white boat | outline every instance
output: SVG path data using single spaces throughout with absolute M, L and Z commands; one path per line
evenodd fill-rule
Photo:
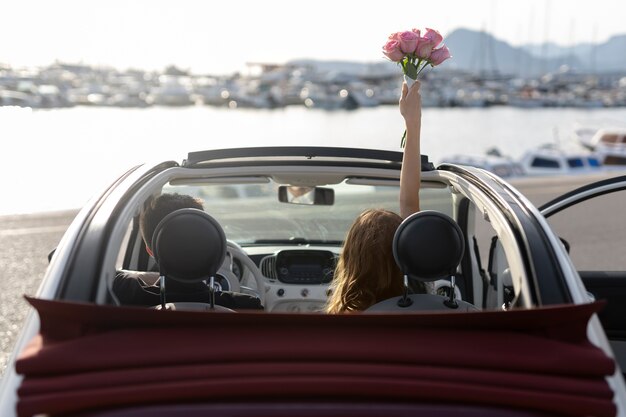
M 37 107 L 37 102 L 35 98 L 30 94 L 18 91 L 10 90 L 0 89 L 0 106 L 7 106 L 30 107 Z
M 584 146 L 595 151 L 598 154 L 603 165 L 608 166 L 617 166 L 626 168 L 626 128 L 605 128 L 597 130 L 593 135 L 585 135 L 581 132 L 577 132 L 579 139 Z
M 466 155 L 460 154 L 452 155 L 444 158 L 439 162 L 477 167 L 494 173 L 503 178 L 508 178 L 521 176 L 525 174 L 525 172 L 521 164 L 509 157 L 503 156 L 495 149 L 489 151 L 484 155 Z
M 586 174 L 599 172 L 604 170 L 600 157 L 597 153 L 581 147 L 567 146 L 561 146 L 554 144 L 546 144 L 528 151 L 521 157 L 520 162 L 525 172 L 529 175 L 552 175 L 556 174 L 567 175 Z
M 586 148 L 594 151 L 598 156 L 602 164 L 607 168 L 626 169 L 626 127 L 595 128 L 587 127 L 580 127 L 575 130 L 575 134 L 578 142 Z
M 602 164 L 606 167 L 612 167 L 617 168 L 626 169 L 626 144 L 618 144 L 610 145 L 598 145 L 596 148 L 596 152 L 599 156 Z
M 589 127 L 580 127 L 574 130 L 577 138 L 577 141 L 585 147 L 594 150 L 599 146 L 606 145 L 610 146 L 615 145 L 619 145 L 626 146 L 626 127 L 593 128 Z
M 151 90 L 148 96 L 148 103 L 151 104 L 167 106 L 185 106 L 194 104 L 189 93 L 189 91 L 182 86 L 169 85 L 157 87 Z
M 327 110 L 348 109 L 354 109 L 359 107 L 357 102 L 356 102 L 351 98 L 347 89 L 342 89 L 336 92 L 336 89 L 329 86 L 312 84 L 313 83 L 306 83 L 299 94 L 304 104 L 308 108 L 315 108 Z
M 573 135 L 576 142 L 582 146 L 588 149 L 593 150 L 594 146 L 591 145 L 591 140 L 599 129 L 600 128 L 594 127 L 576 125 Z
M 375 107 L 380 104 L 378 100 L 374 97 L 374 90 L 366 86 L 356 85 L 348 89 L 348 95 L 354 102 L 358 107 Z
M 151 89 L 147 99 L 148 103 L 151 104 L 169 106 L 185 106 L 194 104 L 191 95 L 190 89 L 185 77 L 165 76 L 161 76 L 159 85 Z

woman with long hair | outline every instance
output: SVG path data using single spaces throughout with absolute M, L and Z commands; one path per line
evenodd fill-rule
M 326 307 L 326 313 L 336 313 L 361 311 L 382 300 L 402 294 L 404 286 L 402 273 L 395 262 L 392 251 L 392 241 L 396 230 L 404 218 L 419 210 L 419 191 L 421 176 L 420 134 L 421 126 L 421 97 L 419 92 L 420 84 L 417 80 L 410 88 L 404 82 L 399 105 L 400 111 L 405 120 L 406 130 L 406 139 L 400 177 L 400 215 L 386 209 L 369 209 L 360 214 L 349 229 L 335 272 L 331 288 L 332 292 Z M 423 285 L 419 290 L 424 291 Z

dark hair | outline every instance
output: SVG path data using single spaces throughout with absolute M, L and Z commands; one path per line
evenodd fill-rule
M 169 214 L 177 210 L 185 208 L 192 208 L 204 210 L 202 201 L 191 196 L 174 193 L 175 194 L 163 194 L 155 198 L 148 199 L 145 204 L 139 218 L 140 224 L 140 230 L 145 243 L 152 250 L 152 238 L 155 230 L 160 221 Z

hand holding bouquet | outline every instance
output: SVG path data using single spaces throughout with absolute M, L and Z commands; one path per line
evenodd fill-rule
M 409 88 L 427 66 L 435 67 L 451 57 L 449 50 L 445 45 L 441 45 L 443 38 L 438 31 L 428 28 L 427 27 L 423 37 L 419 29 L 413 29 L 410 31 L 398 32 L 391 34 L 383 47 L 383 54 L 390 60 L 399 64 L 402 68 L 405 80 Z M 401 141 L 401 146 L 404 147 L 406 130 Z

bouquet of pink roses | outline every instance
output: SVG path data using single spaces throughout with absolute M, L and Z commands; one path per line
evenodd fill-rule
M 427 27 L 423 37 L 419 29 L 413 29 L 410 31 L 398 32 L 391 34 L 383 47 L 383 52 L 386 57 L 402 66 L 404 77 L 409 87 L 413 84 L 423 70 L 429 65 L 435 67 L 451 57 L 450 52 L 445 45 L 441 45 L 443 38 L 438 31 L 428 28 Z M 406 130 L 401 141 L 401 146 L 404 147 Z

